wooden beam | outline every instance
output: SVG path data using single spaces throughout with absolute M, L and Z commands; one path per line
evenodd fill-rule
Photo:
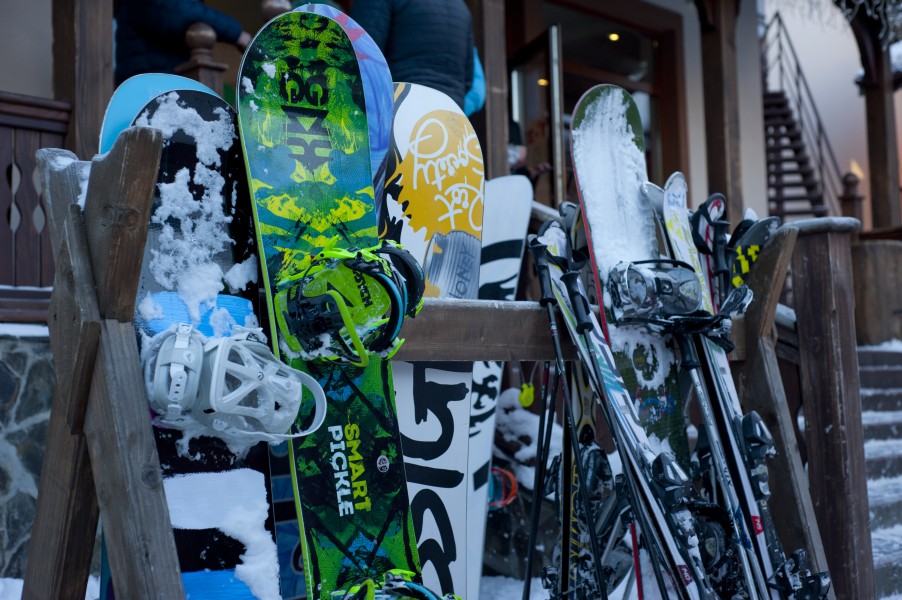
M 805 435 L 808 448 L 808 471 L 812 498 L 837 598 L 875 598 L 873 562 L 870 531 L 861 411 L 860 384 L 854 318 L 854 296 L 850 248 L 852 235 L 861 224 L 852 218 L 823 218 L 796 222 L 799 233 L 792 261 L 793 289 L 798 317 L 801 389 L 805 412 Z
M 81 194 L 80 174 L 85 164 L 73 162 L 74 156 L 45 153 L 39 155 L 50 225 L 56 233 L 53 243 L 62 262 L 72 264 L 71 270 L 63 268 L 55 290 L 57 318 L 50 323 L 55 362 L 62 366 L 50 418 L 46 457 L 53 457 L 43 465 L 22 598 L 83 598 L 89 571 L 99 507 L 104 507 L 114 581 L 122 597 L 175 598 L 184 596 L 160 476 L 160 469 L 149 420 L 132 319 L 138 278 L 162 145 L 162 133 L 154 129 L 127 129 L 108 154 L 93 161 L 85 211 L 87 242 L 83 241 L 77 218 L 80 209 L 70 206 Z M 87 369 L 91 331 L 99 313 L 100 318 L 114 318 L 101 324 L 100 361 L 95 360 L 83 436 L 71 433 L 81 419 L 86 379 L 76 369 Z M 80 340 L 64 339 L 73 324 L 60 323 L 74 316 Z M 98 301 L 91 302 L 91 271 L 97 279 Z M 85 303 L 64 310 L 64 301 Z
M 134 127 L 124 130 L 108 154 L 93 161 L 84 210 L 84 215 L 101 316 L 130 324 L 134 317 L 139 272 L 142 264 L 153 195 L 158 173 L 163 137 L 161 130 Z
M 79 405 L 84 409 L 94 361 L 88 358 L 99 340 L 99 312 L 95 301 L 84 297 L 86 293 L 93 297 L 93 276 L 90 285 L 86 283 L 87 274 L 78 269 L 90 269 L 86 244 L 74 241 L 74 254 L 85 253 L 82 258 L 72 258 L 69 239 L 77 235 L 75 223 L 67 223 L 67 215 L 81 210 L 74 203 L 80 195 L 79 173 L 88 165 L 77 161 L 74 154 L 63 150 L 40 150 L 37 154 L 37 165 L 43 181 L 43 196 L 57 269 L 48 322 L 57 377 L 44 457 L 56 457 L 43 463 L 35 516 L 28 555 L 35 558 L 27 562 L 22 599 L 41 600 L 46 598 L 83 599 L 89 573 L 99 511 L 85 438 L 72 432 L 72 407 Z M 80 364 L 74 357 L 64 358 L 66 349 L 72 345 L 79 346 L 75 353 L 83 357 Z M 79 300 L 87 302 L 78 308 L 70 304 Z
M 100 345 L 85 422 L 85 431 L 104 528 L 104 538 L 117 598 L 184 598 L 177 553 L 163 487 L 162 474 L 151 425 L 133 323 L 107 319 L 102 322 Z
M 406 340 L 394 357 L 399 360 L 415 361 L 475 361 L 498 360 L 503 361 L 524 360 L 528 361 L 555 360 L 546 309 L 535 302 L 520 301 L 512 302 L 442 299 L 427 298 L 419 315 L 415 318 L 405 320 L 400 336 Z M 562 317 L 558 314 L 558 328 L 562 331 L 561 338 L 562 349 L 567 360 L 575 359 L 576 351 L 563 325 Z
M 53 37 L 53 78 L 55 98 L 71 103 L 72 109 L 70 123 L 65 146 L 84 159 L 92 157 L 98 150 L 100 129 L 105 110 L 113 90 L 113 1 L 69 0 L 54 0 L 52 11 Z
M 794 425 L 794 416 L 790 412 L 777 358 L 775 317 L 777 307 L 799 232 L 794 226 L 783 226 L 765 245 L 746 282 L 755 294 L 755 298 L 745 315 L 745 360 L 736 365 L 736 372 L 743 409 L 757 411 L 774 437 L 777 453 L 768 460 L 768 476 L 771 498 L 780 500 L 770 503 L 771 514 L 783 548 L 789 552 L 801 547 L 807 551 L 811 570 L 815 572 L 827 571 L 828 567 L 810 493 L 807 474 L 803 464 Z M 830 597 L 835 597 L 831 588 Z

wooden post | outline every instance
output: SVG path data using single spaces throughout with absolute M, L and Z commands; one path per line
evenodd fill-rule
M 508 73 L 506 60 L 505 33 L 505 2 L 501 0 L 469 0 L 473 20 L 474 36 L 484 70 L 486 87 L 486 99 L 484 113 L 485 131 L 483 151 L 487 178 L 492 178 L 510 174 L 507 153 L 509 135 L 508 102 Z
M 896 124 L 894 100 L 893 69 L 889 48 L 884 46 L 881 39 L 882 24 L 865 11 L 857 11 L 850 23 L 860 53 L 864 76 L 859 84 L 865 98 L 865 108 L 869 166 L 872 227 L 876 229 L 894 228 L 902 224 L 902 211 L 900 204 L 899 156 L 896 138 Z
M 708 186 L 710 190 L 723 192 L 729 200 L 725 219 L 737 222 L 745 210 L 742 189 L 740 161 L 740 135 L 738 105 L 738 74 L 736 58 L 736 26 L 739 10 L 739 0 L 695 0 L 701 27 L 702 51 L 703 87 L 707 119 L 706 136 L 708 175 Z
M 108 1 L 70 0 L 55 0 L 52 4 L 53 39 L 53 83 L 55 99 L 68 101 L 72 105 L 71 117 L 66 138 L 66 147 L 82 158 L 89 158 L 98 152 L 100 129 L 105 110 L 113 91 L 113 2 Z
M 863 221 L 863 210 L 862 205 L 864 198 L 858 192 L 860 180 L 854 173 L 848 172 L 842 178 L 842 191 L 839 197 L 842 212 L 842 216 L 854 218 L 860 221 Z
M 176 67 L 176 73 L 196 80 L 210 88 L 219 95 L 223 94 L 224 72 L 228 69 L 228 65 L 215 61 L 212 55 L 212 51 L 217 39 L 215 30 L 209 25 L 202 22 L 191 24 L 185 35 L 186 42 L 191 51 L 189 61 Z
M 778 454 L 768 460 L 769 487 L 772 495 L 769 504 L 774 523 L 784 549 L 789 552 L 802 547 L 808 552 L 810 570 L 816 572 L 827 571 L 828 567 L 810 493 L 807 474 L 804 468 L 777 360 L 775 315 L 777 307 L 799 231 L 790 225 L 779 229 L 763 249 L 747 281 L 754 294 L 754 300 L 744 318 L 744 341 L 734 338 L 735 343 L 744 343 L 744 359 L 735 365 L 734 372 L 744 411 L 757 411 L 773 435 Z M 835 597 L 831 588 L 830 599 Z
M 799 232 L 792 264 L 792 271 L 800 355 L 800 378 L 803 404 L 805 408 L 805 435 L 808 448 L 808 469 L 812 499 L 837 597 L 867 600 L 875 597 L 875 592 L 861 415 L 861 401 L 854 314 L 854 296 L 850 248 L 852 235 L 861 224 L 852 218 L 824 218 L 796 222 Z
M 123 133 L 110 152 L 92 163 L 84 214 L 86 228 L 77 220 L 81 212 L 68 206 L 81 192 L 72 162 L 55 178 L 60 164 L 51 152 L 40 154 L 51 223 L 55 230 L 59 277 L 54 288 L 50 326 L 58 379 L 50 420 L 49 434 L 27 564 L 23 599 L 84 598 L 99 508 L 102 512 L 114 584 L 119 595 L 128 598 L 179 598 L 184 596 L 171 526 L 162 488 L 161 471 L 149 419 L 132 320 L 138 279 L 162 146 L 162 134 L 158 130 L 133 128 Z M 84 372 L 93 363 L 93 378 Z

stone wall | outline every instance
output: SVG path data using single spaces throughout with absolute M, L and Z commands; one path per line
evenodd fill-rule
M 33 523 L 51 404 L 55 380 L 48 335 L 22 337 L 0 333 L 0 578 L 24 578 L 31 528 Z

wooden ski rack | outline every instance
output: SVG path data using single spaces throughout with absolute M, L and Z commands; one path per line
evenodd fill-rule
M 23 593 L 25 600 L 84 598 L 98 518 L 102 518 L 113 580 L 119 598 L 184 598 L 175 547 L 148 410 L 132 318 L 163 139 L 160 131 L 134 127 L 123 132 L 110 152 L 91 161 L 83 210 L 74 202 L 82 195 L 83 175 L 88 165 L 66 150 L 45 149 L 38 152 L 39 171 L 51 229 L 57 270 L 48 322 L 57 380 Z M 779 375 L 775 369 L 773 322 L 777 299 L 797 234 L 795 229 L 784 229 L 762 257 L 761 277 L 750 282 L 759 299 L 735 335 L 745 340 L 736 354 L 746 407 L 758 410 L 774 434 L 781 452 L 770 470 L 772 486 L 781 496 L 785 518 L 778 524 L 793 531 L 785 546 L 808 548 L 813 568 L 825 569 L 822 546 Z M 546 310 L 534 302 L 427 300 L 418 318 L 406 321 L 401 334 L 407 340 L 396 357 L 401 360 L 553 360 Z M 853 334 L 851 345 L 825 343 L 840 359 L 855 351 Z M 830 396 L 841 404 L 852 392 L 848 384 Z M 576 356 L 572 343 L 564 333 L 562 340 L 568 360 Z M 771 264 L 778 277 L 767 278 Z

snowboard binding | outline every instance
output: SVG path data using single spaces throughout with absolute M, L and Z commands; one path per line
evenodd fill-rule
M 284 343 L 290 351 L 307 359 L 343 360 L 360 367 L 366 367 L 371 354 L 393 355 L 404 341 L 398 337 L 405 316 L 414 317 L 422 306 L 425 278 L 422 269 L 413 257 L 400 246 L 387 242 L 376 248 L 366 249 L 336 249 L 334 241 L 316 255 L 308 257 L 297 275 L 281 283 L 274 300 L 277 325 Z
M 156 416 L 155 424 L 185 431 L 198 431 L 233 444 L 241 445 L 263 441 L 274 443 L 310 434 L 317 429 L 325 417 L 325 395 L 320 385 L 310 376 L 294 369 L 276 359 L 266 344 L 261 330 L 236 327 L 232 335 L 208 340 L 190 325 L 183 323 L 154 337 L 143 357 L 145 380 L 150 406 Z M 306 392 L 313 396 L 314 410 L 309 427 L 286 434 L 294 423 Z
M 333 600 L 387 600 L 391 598 L 406 598 L 418 600 L 461 600 L 459 596 L 450 593 L 440 596 L 416 581 L 416 575 L 412 572 L 400 569 L 392 569 L 383 576 L 381 584 L 377 583 L 371 578 L 366 579 L 354 585 L 346 591 L 339 591 L 332 594 Z
M 665 333 L 683 337 L 698 334 L 705 336 L 729 353 L 735 347 L 730 339 L 732 319 L 744 313 L 753 299 L 752 291 L 744 285 L 732 290 L 717 313 L 713 315 L 702 308 L 702 292 L 698 278 L 693 268 L 685 262 L 661 259 L 618 264 L 611 268 L 609 280 L 616 324 L 641 324 L 657 328 Z

